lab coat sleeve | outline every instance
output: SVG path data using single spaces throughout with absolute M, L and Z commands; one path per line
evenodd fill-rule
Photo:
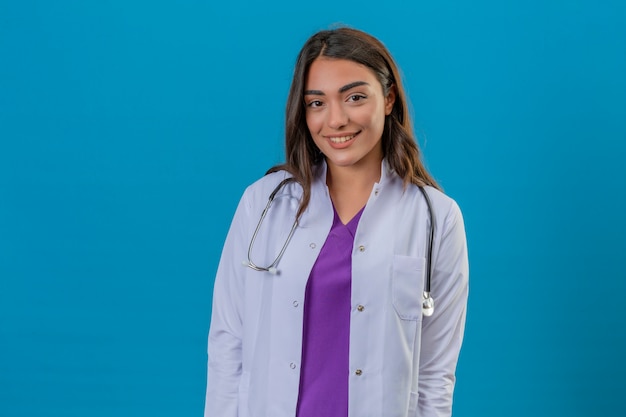
M 453 393 L 455 382 L 455 372 L 464 332 L 468 291 L 468 276 L 469 272 L 466 239 L 464 225 L 460 210 L 456 203 L 452 201 L 443 221 L 437 223 L 442 232 L 435 235 L 439 237 L 439 245 L 434 248 L 433 259 L 434 267 L 431 286 L 431 294 L 435 301 L 435 311 L 432 317 L 423 317 L 422 326 L 419 378 L 418 417 L 442 417 L 451 415 Z
M 250 218 L 246 195 L 244 194 L 235 213 L 224 245 L 215 280 L 211 321 L 208 340 L 208 358 L 207 387 L 204 417 L 238 417 L 238 397 L 239 385 L 242 369 L 242 324 L 244 289 L 243 280 L 245 269 L 242 265 L 248 245 L 245 235 L 246 225 Z

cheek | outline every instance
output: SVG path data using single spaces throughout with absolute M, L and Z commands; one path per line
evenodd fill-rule
M 307 126 L 312 136 L 316 136 L 314 135 L 319 132 L 322 124 L 322 121 L 320 115 L 315 113 L 307 113 L 305 117 Z
M 380 105 L 379 113 L 378 111 L 377 116 L 377 122 L 381 131 L 381 135 L 384 128 L 387 117 L 390 117 L 387 115 L 386 108 L 384 102 Z
M 380 106 L 376 106 L 360 113 L 353 118 L 354 121 L 360 125 L 376 131 L 380 130 L 384 127 L 385 117 L 384 111 L 384 107 Z

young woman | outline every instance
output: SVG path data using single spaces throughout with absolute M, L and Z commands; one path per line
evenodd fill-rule
M 468 260 L 463 220 L 456 202 L 444 195 L 422 164 L 414 137 L 398 68 L 384 46 L 370 35 L 353 29 L 342 28 L 316 33 L 305 44 L 298 57 L 287 104 L 286 125 L 286 163 L 273 168 L 244 192 L 225 243 L 216 278 L 208 350 L 208 382 L 205 416 L 210 417 L 361 417 L 450 416 L 456 366 L 463 335 L 468 289 Z

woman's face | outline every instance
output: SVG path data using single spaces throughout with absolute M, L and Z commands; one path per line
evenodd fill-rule
M 382 86 L 372 71 L 368 68 L 350 60 L 319 57 L 311 64 L 305 84 L 304 98 L 306 109 L 306 122 L 311 135 L 316 145 L 326 157 L 329 167 L 366 166 L 372 164 L 379 168 L 383 156 L 381 139 L 385 123 L 385 116 L 390 114 L 395 100 L 395 93 L 393 88 L 385 98 Z

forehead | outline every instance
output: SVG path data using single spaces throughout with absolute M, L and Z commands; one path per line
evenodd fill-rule
M 310 90 L 335 91 L 344 86 L 356 81 L 365 81 L 372 87 L 380 85 L 373 71 L 364 65 L 345 59 L 335 59 L 324 57 L 319 57 L 313 61 L 309 69 L 305 82 L 305 89 Z

